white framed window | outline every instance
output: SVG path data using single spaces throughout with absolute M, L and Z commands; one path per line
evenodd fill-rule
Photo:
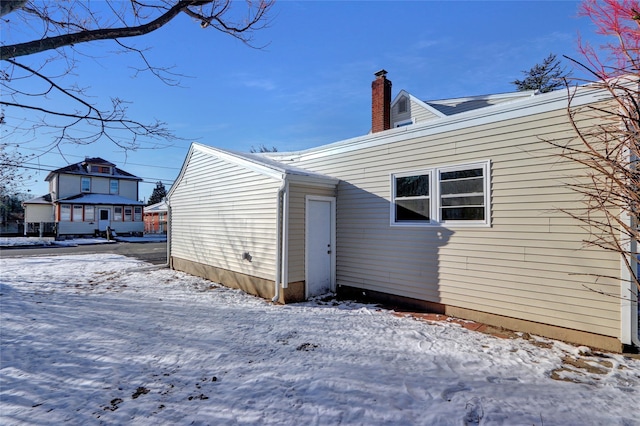
M 95 209 L 93 205 L 85 205 L 84 210 L 84 220 L 90 222 L 91 222 L 95 220 Z
M 134 221 L 142 221 L 142 208 L 141 206 L 138 206 L 134 207 Z
M 73 217 L 72 219 L 74 222 L 83 221 L 83 206 L 81 205 L 73 205 Z
M 423 172 L 415 172 L 407 174 L 399 174 L 393 175 L 392 182 L 392 191 L 394 198 L 392 215 L 395 223 L 414 224 L 429 224 L 431 220 L 432 171 L 428 170 Z
M 124 220 L 127 221 L 132 221 L 132 210 L 133 210 L 131 206 L 128 206 L 124 207 Z
M 437 167 L 426 170 L 392 174 L 391 191 L 392 195 L 391 210 L 391 225 L 400 226 L 447 225 L 466 226 L 490 226 L 490 161 L 486 161 L 450 166 Z
M 123 217 L 123 209 L 121 206 L 117 206 L 115 207 L 114 208 L 114 221 L 122 221 Z
M 61 204 L 60 207 L 60 221 L 71 221 L 71 205 L 67 204 Z
M 82 177 L 81 180 L 81 192 L 86 193 L 91 192 L 91 178 L 89 177 Z
M 110 194 L 118 194 L 119 192 L 119 182 L 117 179 L 113 179 L 111 180 L 110 181 Z
M 395 128 L 402 127 L 414 124 L 414 119 L 412 118 L 410 119 L 404 120 L 396 122 L 394 122 L 394 126 Z

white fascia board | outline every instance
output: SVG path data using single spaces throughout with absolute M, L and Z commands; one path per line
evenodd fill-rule
M 565 91 L 558 91 L 539 95 L 516 102 L 495 105 L 433 120 L 362 136 L 298 152 L 283 153 L 272 157 L 281 161 L 285 159 L 308 160 L 341 153 L 402 141 L 411 138 L 417 138 L 481 125 L 494 123 L 560 109 L 567 108 L 569 94 Z M 603 90 L 591 87 L 580 87 L 575 89 L 571 102 L 572 107 L 580 106 L 609 98 L 612 96 Z
M 230 163 L 235 164 L 247 169 L 279 181 L 285 180 L 285 177 L 291 181 L 313 186 L 331 187 L 335 187 L 339 181 L 338 179 L 318 175 L 310 172 L 309 175 L 291 170 L 284 164 L 277 166 L 270 164 L 261 163 L 258 159 L 254 160 L 209 146 L 193 142 L 186 157 L 180 172 L 170 190 L 167 194 L 167 198 L 170 199 L 174 189 L 178 187 L 194 151 L 199 151 Z M 278 160 L 267 157 L 271 162 Z
M 227 151 L 194 142 L 192 145 L 195 149 L 218 158 L 227 162 L 238 165 L 252 171 L 281 181 L 286 170 L 284 167 L 276 167 L 255 161 L 239 156 Z
M 190 146 L 189 150 L 184 160 L 179 173 L 167 194 L 166 193 L 166 199 L 169 201 L 173 193 L 182 179 L 186 170 L 188 164 L 192 155 L 194 148 L 194 142 Z

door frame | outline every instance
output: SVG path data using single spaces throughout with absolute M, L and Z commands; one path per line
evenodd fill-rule
M 98 207 L 98 216 L 97 220 L 98 224 L 98 230 L 102 232 L 102 231 L 106 231 L 106 227 L 107 228 L 111 226 L 112 211 L 110 207 Z M 101 216 L 101 212 L 103 211 L 107 211 L 108 213 L 107 226 L 103 229 L 101 229 L 101 221 L 102 223 Z
M 309 299 L 309 285 L 308 287 L 309 278 L 308 273 L 310 260 L 308 255 L 309 239 L 309 229 L 310 225 L 309 216 L 309 207 L 310 201 L 322 201 L 330 203 L 330 242 L 331 246 L 330 267 L 330 291 L 335 292 L 336 290 L 336 206 L 336 197 L 312 195 L 306 195 L 305 198 L 305 268 L 305 299 Z

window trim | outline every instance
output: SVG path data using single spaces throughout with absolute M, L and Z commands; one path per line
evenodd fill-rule
M 396 173 L 391 175 L 391 191 L 392 196 L 391 207 L 391 221 L 393 226 L 419 226 L 432 225 L 434 221 L 433 212 L 433 201 L 434 197 L 433 186 L 433 169 L 428 169 L 422 170 L 408 172 Z M 396 190 L 397 178 L 409 177 L 412 176 L 428 176 L 429 180 L 429 196 L 418 196 L 409 198 L 405 197 L 400 197 L 404 199 L 429 199 L 429 220 L 416 220 L 412 221 L 408 220 L 400 222 L 396 222 Z
M 133 221 L 138 222 L 142 221 L 143 217 L 143 210 L 142 206 L 134 206 L 133 210 L 134 214 L 133 217 Z
M 58 220 L 60 221 L 58 222 L 71 222 L 72 218 L 72 205 L 70 204 L 60 204 L 59 216 Z
M 408 112 L 409 108 L 409 100 L 406 96 L 402 96 L 398 101 L 398 114 L 403 114 Z M 405 106 L 402 109 L 401 106 Z
M 407 119 L 394 122 L 394 126 L 392 127 L 397 128 L 407 126 L 415 124 L 414 119 L 415 118 L 409 118 L 411 119 Z
M 113 217 L 112 221 L 118 222 L 122 222 L 124 217 L 124 213 L 123 206 L 114 206 L 113 209 Z M 120 212 L 118 214 L 117 210 L 118 208 Z
M 84 210 L 83 205 L 79 204 L 73 204 L 72 207 L 72 216 L 71 221 L 74 222 L 83 222 L 84 220 Z
M 96 210 L 94 205 L 85 205 L 84 208 L 84 221 L 87 222 L 94 222 L 95 220 L 95 210 Z M 90 211 L 91 213 L 88 212 Z
M 109 193 L 113 195 L 115 195 L 119 194 L 119 180 L 117 179 L 110 179 L 109 184 Z M 115 193 L 113 187 L 115 183 Z
M 86 176 L 82 176 L 84 177 L 81 177 L 81 193 L 90 193 L 91 191 L 91 177 Z M 88 189 L 85 190 L 84 183 L 87 182 L 88 182 Z
M 450 227 L 491 227 L 491 219 L 492 215 L 491 202 L 491 160 L 482 160 L 474 162 L 440 166 L 424 169 L 414 170 L 402 172 L 391 173 L 390 177 L 391 183 L 390 187 L 391 191 L 390 198 L 390 226 L 395 227 L 431 227 L 435 226 Z M 483 190 L 485 214 L 484 220 L 442 220 L 441 184 L 440 173 L 445 172 L 460 170 L 475 169 L 478 168 L 483 168 Z M 396 191 L 395 184 L 397 177 L 401 177 L 423 175 L 430 175 L 430 221 L 409 221 L 397 222 L 395 216 L 396 210 L 395 195 Z

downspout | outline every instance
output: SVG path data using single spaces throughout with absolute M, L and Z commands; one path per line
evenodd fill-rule
M 638 291 L 635 282 L 633 270 L 637 271 L 638 267 L 636 255 L 637 249 L 637 241 L 632 239 L 623 246 L 626 253 L 622 255 L 623 257 L 620 262 L 621 272 L 621 293 L 620 297 L 621 301 L 621 340 L 623 344 L 630 344 L 640 349 L 640 340 L 638 336 Z M 625 226 L 638 225 L 633 223 L 632 219 L 629 214 L 624 213 L 626 217 Z M 632 270 L 628 269 L 630 264 Z
M 623 252 L 621 260 L 621 287 L 621 340 L 623 344 L 630 344 L 640 349 L 640 343 L 638 317 L 638 308 L 640 292 L 636 284 L 638 281 L 638 242 L 633 236 L 633 231 L 626 235 L 623 228 L 632 229 L 638 229 L 640 225 L 638 221 L 637 213 L 630 209 L 623 209 L 620 220 L 624 223 L 620 232 L 620 240 L 622 244 Z M 634 172 L 638 172 L 637 165 L 638 159 L 630 148 L 626 148 L 624 154 L 628 165 Z M 640 86 L 640 82 L 634 88 L 636 94 Z M 624 124 L 620 126 L 624 128 Z M 628 241 L 624 240 L 628 237 Z
M 286 288 L 286 282 L 288 278 L 288 257 L 287 253 L 288 247 L 287 239 L 288 219 L 288 210 L 287 206 L 288 196 L 288 184 L 287 175 L 283 174 L 282 183 L 278 190 L 277 197 L 277 216 L 276 239 L 276 263 L 275 284 L 274 295 L 272 302 L 277 303 L 280 298 L 280 287 Z
M 171 240 L 172 228 L 171 224 L 172 218 L 171 206 L 169 201 L 165 196 L 164 200 L 167 206 L 167 260 L 165 266 L 166 267 L 170 268 L 171 260 Z

